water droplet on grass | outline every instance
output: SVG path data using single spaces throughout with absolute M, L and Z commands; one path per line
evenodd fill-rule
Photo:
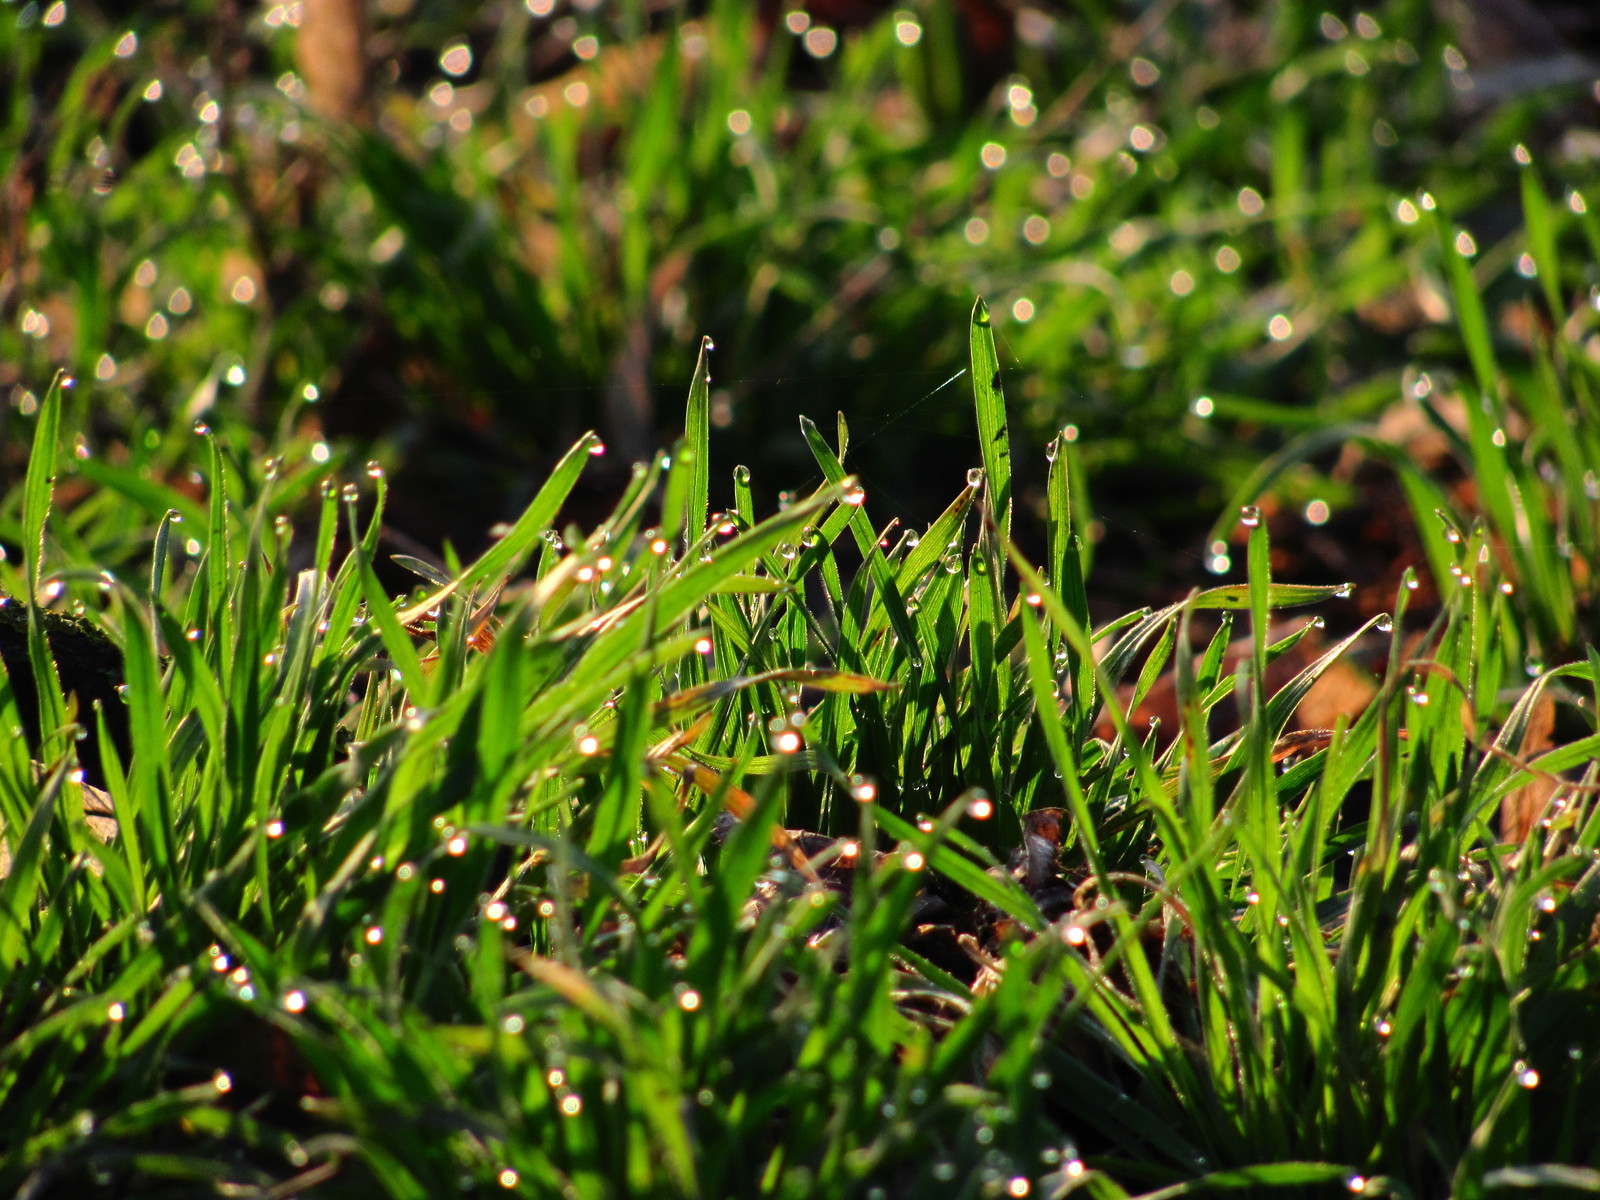
M 1259 526 L 1261 519 L 1261 513 L 1259 507 L 1254 505 L 1245 505 L 1240 508 L 1239 515 L 1241 523 L 1247 527 L 1252 528 Z
M 970 488 L 978 488 L 984 483 L 984 472 L 982 468 L 975 467 L 968 470 L 966 477 L 967 486 Z

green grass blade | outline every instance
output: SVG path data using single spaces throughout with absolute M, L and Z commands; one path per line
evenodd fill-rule
M 990 504 L 1000 541 L 996 562 L 1003 565 L 1004 548 L 1010 541 L 1012 498 L 1010 450 L 1005 403 L 990 314 L 985 302 L 981 297 L 975 302 L 970 325 L 970 353 L 972 378 L 982 461 Z
M 688 397 L 684 446 L 678 453 L 692 455 L 693 473 L 684 520 L 686 541 L 691 544 L 705 532 L 709 510 L 710 453 L 709 448 L 710 417 L 709 412 L 709 357 L 714 345 L 709 337 L 703 337 Z

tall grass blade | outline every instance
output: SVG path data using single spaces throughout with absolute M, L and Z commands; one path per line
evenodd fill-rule
M 982 461 L 990 506 L 999 538 L 999 548 L 994 556 L 996 567 L 1003 565 L 1005 550 L 1010 541 L 1012 498 L 1010 447 L 1004 396 L 990 313 L 981 296 L 975 303 L 970 322 L 970 361 Z

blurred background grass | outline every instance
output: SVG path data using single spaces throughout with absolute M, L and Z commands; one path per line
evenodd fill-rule
M 1099 584 L 1122 601 L 1232 565 L 1205 529 L 1262 456 L 1303 430 L 1370 421 L 1402 444 L 1426 424 L 1414 401 L 1465 367 L 1444 253 L 1418 193 L 1428 191 L 1464 236 L 1504 369 L 1515 374 L 1543 332 L 1518 191 L 1517 148 L 1556 184 L 1555 237 L 1587 252 L 1563 257 L 1562 296 L 1593 289 L 1599 230 L 1584 198 L 1600 149 L 1593 24 L 1580 5 L 1386 3 L 1366 8 L 1185 2 L 743 3 L 447 3 L 411 0 L 127 4 L 12 0 L 0 13 L 10 92 L 0 136 L 6 218 L 0 224 L 0 393 L 7 397 L 6 477 L 20 480 L 22 415 L 57 366 L 75 373 L 85 455 L 182 487 L 194 421 L 267 435 L 278 424 L 356 464 L 375 454 L 393 467 L 393 547 L 481 546 L 492 524 L 517 512 L 560 452 L 586 427 L 603 431 L 617 488 L 631 462 L 671 439 L 701 334 L 714 337 L 713 446 L 719 460 L 750 463 L 757 483 L 814 475 L 795 417 L 849 416 L 853 468 L 871 483 L 878 512 L 927 522 L 975 458 L 966 433 L 966 386 L 941 387 L 965 358 L 959 317 L 979 292 L 992 302 L 1019 450 L 1020 511 L 1043 512 L 1044 443 L 1067 426 L 1098 502 Z M 1284 473 L 1276 487 L 1284 510 L 1375 541 L 1371 491 L 1331 446 Z M 1600 314 L 1580 305 L 1564 333 L 1583 346 Z M 607 512 L 604 476 L 588 503 Z

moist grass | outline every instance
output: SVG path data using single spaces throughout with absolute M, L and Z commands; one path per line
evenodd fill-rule
M 90 4 L 23 6 L 0 22 L 13 82 L 0 155 L 34 200 L 9 240 L 0 362 L 13 485 L 0 506 L 0 848 L 0 1190 L 26 1196 L 705 1196 L 1464 1196 L 1600 1192 L 1600 821 L 1597 817 L 1600 375 L 1594 360 L 1597 223 L 1573 98 L 1556 87 L 1473 101 L 1493 84 L 1426 4 L 1393 3 L 1349 19 L 1287 5 L 1266 19 L 1175 5 L 1129 21 L 1097 5 L 1027 10 L 1006 77 L 979 83 L 943 8 L 914 6 L 856 31 L 768 30 L 732 0 L 693 16 L 606 5 L 544 19 L 446 6 L 380 6 L 373 32 L 403 69 L 369 78 L 370 124 L 326 119 L 285 5 L 206 32 L 157 7 L 123 30 Z M 1386 596 L 1331 572 L 1294 512 L 1365 502 L 1339 453 L 1382 465 L 1414 542 Z M 1118 517 L 1161 532 L 1168 480 L 1213 577 L 1169 544 L 1130 589 Z M 1307 729 L 1308 698 L 1356 661 L 1372 693 Z
M 979 465 L 921 537 L 875 524 L 870 484 L 846 473 L 849 430 L 801 429 L 826 482 L 773 513 L 755 512 L 742 469 L 731 510 L 710 510 L 709 345 L 690 384 L 685 439 L 638 468 L 614 512 L 590 530 L 553 528 L 564 500 L 602 448 L 591 435 L 569 450 L 518 520 L 475 562 L 414 563 L 425 584 L 395 598 L 374 572 L 387 481 L 376 463 L 349 485 L 307 485 L 307 463 L 237 459 L 208 431 L 200 497 L 96 466 L 150 555 L 148 573 L 112 575 L 70 552 L 89 512 L 52 502 L 80 474 L 58 380 L 40 403 L 7 606 L 25 609 L 29 653 L 0 692 L 0 719 L 21 731 L 20 698 L 37 700 L 40 738 L 8 740 L 0 775 L 10 867 L 0 887 L 0 1103 L 8 1140 L 0 1175 L 19 1194 L 482 1195 L 1181 1195 L 1203 1191 L 1470 1197 L 1509 1187 L 1600 1189 L 1594 923 L 1600 915 L 1594 653 L 1527 675 L 1514 640 L 1517 559 L 1484 518 L 1451 530 L 1443 605 L 1426 625 L 1409 614 L 1410 573 L 1393 605 L 1271 692 L 1266 667 L 1318 622 L 1268 640 L 1280 612 L 1329 601 L 1342 587 L 1275 584 L 1266 524 L 1246 508 L 1248 578 L 1091 627 L 1067 441 L 1050 448 L 1050 560 L 1032 565 L 1009 542 L 1011 454 L 988 311 L 980 300 L 968 330 Z M 101 625 L 120 647 L 127 735 L 61 685 L 48 645 L 63 606 Z M 1341 652 L 1366 639 L 1387 647 L 1377 699 L 1311 740 L 1284 738 L 1298 701 Z M 1128 717 L 1164 671 L 1175 671 L 1180 727 L 1166 742 Z M 1198 621 L 1220 609 L 1248 625 L 1248 651 L 1225 668 L 1228 622 L 1197 638 Z M 317 518 L 303 529 L 273 513 L 296 490 L 313 495 Z M 1237 727 L 1215 737 L 1213 708 L 1235 700 Z M 946 922 L 954 959 L 927 941 Z M 92 740 L 99 786 L 79 766 Z
M 1371 423 L 1423 372 L 1473 370 L 1452 312 L 1457 233 L 1507 370 L 1532 371 L 1529 334 L 1552 287 L 1564 321 L 1593 322 L 1569 302 L 1592 287 L 1595 108 L 1584 84 L 1542 86 L 1546 72 L 1476 57 L 1482 26 L 1455 27 L 1422 0 L 1393 0 L 1353 14 L 1293 3 L 1262 12 L 1171 4 L 1149 11 L 1097 3 L 1033 6 L 994 43 L 963 22 L 983 6 L 930 4 L 831 29 L 823 12 L 767 21 L 742 0 L 693 5 L 379 5 L 359 57 L 328 26 L 300 29 L 288 4 L 204 22 L 156 5 L 115 16 L 92 5 L 21 7 L 0 26 L 14 99 L 0 116 L 0 148 L 26 216 L 5 233 L 9 279 L 0 331 L 0 389 L 26 409 L 60 365 L 79 376 L 74 422 L 90 443 L 171 435 L 131 455 L 167 463 L 197 417 L 262 455 L 285 408 L 309 386 L 322 402 L 297 420 L 409 484 L 394 495 L 396 524 L 429 546 L 470 543 L 515 514 L 580 431 L 597 426 L 625 464 L 670 441 L 702 333 L 721 344 L 711 417 L 722 445 L 773 489 L 806 485 L 813 464 L 791 431 L 826 388 L 857 430 L 855 467 L 872 473 L 880 514 L 924 523 L 940 496 L 923 465 L 965 470 L 969 421 L 962 388 L 938 388 L 966 356 L 965 334 L 948 315 L 989 298 L 1018 427 L 1031 447 L 1074 425 L 1101 515 L 1155 536 L 1138 547 L 1159 561 L 1203 552 L 1200 533 L 1263 458 L 1297 433 Z M 1361 497 L 1321 454 L 1280 476 L 1284 503 L 1356 507 Z M 1543 225 L 1523 224 L 1517 154 L 1561 186 Z M 1042 473 L 1033 453 L 1019 458 L 1018 502 L 1042 510 Z M 1446 253 L 1417 192 L 1451 219 Z M 341 117 L 344 86 L 362 89 L 365 107 Z M 1528 263 L 1561 247 L 1558 274 Z

